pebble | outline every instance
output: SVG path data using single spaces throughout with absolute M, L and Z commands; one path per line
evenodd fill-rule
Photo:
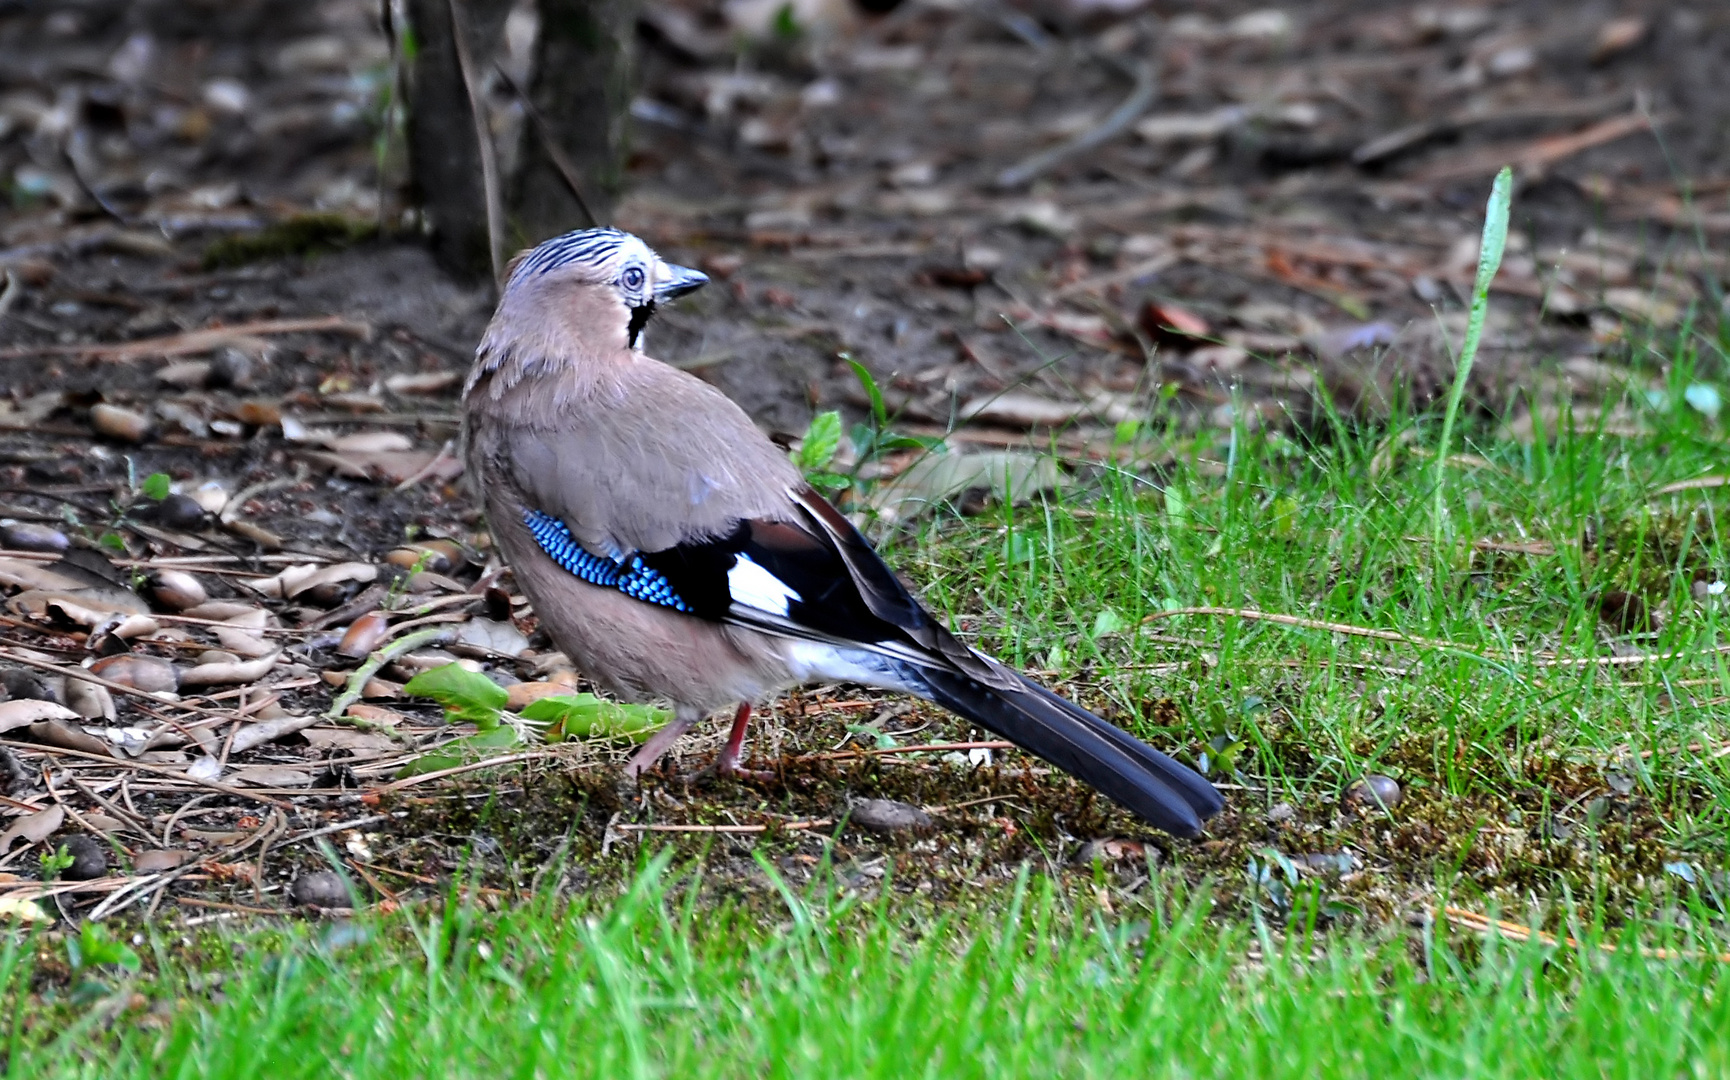
M 70 546 L 69 538 L 63 533 L 49 526 L 8 520 L 0 520 L 0 546 L 8 549 L 56 553 L 65 552 Z
M 80 833 L 68 836 L 61 842 L 72 859 L 71 864 L 61 873 L 64 878 L 75 881 L 88 881 L 106 876 L 109 864 L 107 845 Z
M 1288 802 L 1280 802 L 1271 807 L 1266 815 L 1268 823 L 1278 823 L 1288 821 L 1294 818 L 1296 814 L 1295 806 Z
M 171 493 L 158 504 L 155 515 L 158 523 L 166 528 L 182 530 L 195 528 L 203 524 L 206 513 L 205 507 L 192 497 L 178 493 Z
M 1096 862 L 1111 863 L 1122 861 L 1143 862 L 1151 857 L 1156 864 L 1162 855 L 1158 849 L 1138 841 L 1119 838 L 1092 839 L 1080 847 L 1074 861 L 1085 868 Z
M 1345 801 L 1375 805 L 1387 810 L 1397 806 L 1403 797 L 1403 792 L 1398 782 L 1388 776 L 1377 774 L 1369 774 L 1348 788 L 1345 795 Z
M 351 898 L 344 882 L 336 873 L 329 871 L 319 871 L 301 875 L 294 880 L 289 887 L 289 899 L 297 905 L 324 908 L 346 908 L 351 906 Z
M 175 669 L 166 661 L 153 657 L 127 653 L 123 653 L 97 660 L 91 667 L 92 672 L 109 680 L 146 693 L 173 692 L 178 690 L 179 682 Z
M 232 346 L 221 351 L 209 366 L 207 385 L 213 388 L 223 388 L 228 387 L 244 389 L 251 384 L 255 364 L 246 353 Z
M 129 409 L 103 403 L 92 407 L 90 413 L 91 426 L 98 434 L 124 442 L 140 443 L 146 440 L 150 434 L 151 424 L 146 416 Z
M 918 807 L 898 801 L 882 799 L 862 799 L 852 804 L 849 816 L 851 823 L 872 831 L 888 833 L 912 829 L 927 829 L 933 826 L 932 818 Z

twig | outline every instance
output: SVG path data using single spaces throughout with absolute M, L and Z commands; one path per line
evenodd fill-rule
M 763 833 L 773 829 L 777 831 L 796 831 L 822 828 L 834 825 L 836 819 L 825 818 L 764 825 L 672 825 L 650 824 L 624 824 L 612 826 L 614 831 L 660 833 L 701 833 L 742 834 Z
M 312 840 L 338 832 L 361 827 L 390 819 L 390 814 L 375 814 L 360 818 L 331 824 L 283 839 L 275 846 L 286 846 Z
M 105 678 L 80 667 L 66 667 L 34 659 L 15 650 L 0 647 L 0 656 L 12 663 L 20 664 L 67 678 L 75 678 L 102 686 L 110 690 L 145 700 L 158 705 L 172 705 L 223 719 L 233 718 L 230 711 L 212 709 L 190 704 L 186 702 L 169 702 L 155 695 Z
M 189 897 L 175 897 L 174 902 L 180 905 L 197 908 L 247 914 L 282 916 L 288 914 L 286 910 L 253 906 Z
M 432 475 L 445 460 L 454 458 L 451 452 L 453 448 L 453 440 L 446 440 L 436 454 L 420 469 L 395 486 L 394 492 L 399 493 L 409 490 L 423 480 Z
M 1134 87 L 1129 96 L 1098 125 L 1056 146 L 1036 154 L 1001 172 L 994 183 L 1000 189 L 1016 188 L 1027 183 L 1068 158 L 1104 144 L 1125 132 L 1156 99 L 1158 91 L 1157 66 L 1153 61 L 1144 61 L 1136 69 Z
M 107 361 L 123 361 L 147 357 L 163 357 L 206 352 L 237 338 L 312 332 L 337 332 L 368 340 L 373 334 L 371 325 L 336 316 L 311 318 L 263 320 L 113 344 L 91 343 L 60 345 L 24 345 L 0 349 L 0 359 L 13 359 L 47 355 L 78 356 Z
M 502 65 L 495 64 L 494 69 L 509 90 L 522 105 L 549 159 L 562 178 L 584 216 L 589 227 L 599 227 L 602 223 L 592 210 L 582 192 L 578 177 L 578 170 L 554 137 L 551 127 L 529 97 L 519 87 Z
M 1512 939 L 1523 942 L 1535 939 L 1547 946 L 1554 947 L 1562 945 L 1578 951 L 1584 947 L 1580 942 L 1568 935 L 1558 937 L 1549 933 L 1452 906 L 1445 906 L 1439 913 L 1476 931 L 1484 933 L 1494 930 Z M 1693 960 L 1710 959 L 1723 963 L 1730 963 L 1730 953 L 1705 953 L 1688 950 L 1676 950 L 1636 946 L 1635 953 L 1644 958 L 1668 960 Z M 1621 951 L 1613 943 L 1599 943 L 1595 947 L 1601 951 L 1614 953 Z M 1433 908 L 1430 914 L 1433 919 L 1438 913 Z
M 1192 607 L 1156 612 L 1145 617 L 1143 622 L 1183 615 L 1195 615 L 1233 617 L 1414 645 L 1423 648 L 1449 649 L 1484 659 L 1505 662 L 1523 662 L 1539 667 L 1619 667 L 1679 659 L 1695 659 L 1730 653 L 1730 644 L 1717 646 L 1699 653 L 1683 652 L 1648 653 L 1623 656 L 1573 658 L 1541 657 L 1516 651 L 1506 653 L 1476 649 L 1460 643 L 1381 629 L 1363 627 L 1258 610 L 1223 607 Z
M 390 793 L 436 779 L 516 762 L 542 759 L 557 758 L 558 754 L 550 750 L 536 750 L 503 755 L 431 772 L 413 775 L 370 790 L 371 795 Z
M 460 0 L 447 0 L 459 70 L 468 97 L 478 154 L 480 158 L 490 259 L 495 283 L 501 279 L 503 268 L 503 214 L 497 163 L 475 66 L 470 52 L 467 23 Z
M 803 761 L 820 761 L 843 760 L 921 752 L 956 751 L 978 749 L 1015 749 L 1017 744 L 1005 741 L 976 741 L 971 742 L 928 744 L 888 748 L 878 748 L 854 751 L 835 752 L 811 755 L 797 759 Z
M 67 748 L 0 738 L 0 746 L 35 753 L 42 753 L 58 756 L 68 756 L 97 761 L 107 765 L 161 776 L 232 796 L 265 804 L 282 810 L 293 809 L 291 804 L 259 793 L 211 781 L 204 781 L 183 772 L 135 761 Z
M 348 706 L 361 699 L 366 682 L 383 667 L 397 657 L 422 646 L 444 639 L 450 635 L 448 630 L 435 628 L 407 635 L 389 643 L 372 653 L 369 657 L 351 676 L 343 692 L 336 697 L 324 716 L 329 719 L 340 720 Z

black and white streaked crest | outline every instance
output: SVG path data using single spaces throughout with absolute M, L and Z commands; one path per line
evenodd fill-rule
M 575 231 L 547 240 L 521 257 L 510 277 L 510 285 L 570 267 L 580 267 L 593 283 L 611 283 L 632 312 L 643 312 L 644 322 L 655 304 L 696 289 L 707 282 L 707 277 L 695 270 L 669 264 L 637 236 L 611 227 Z

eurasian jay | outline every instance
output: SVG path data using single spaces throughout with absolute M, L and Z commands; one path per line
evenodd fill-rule
M 797 685 L 840 681 L 905 692 L 936 703 L 1082 779 L 1157 828 L 1191 837 L 1224 803 L 1205 778 L 1114 726 L 964 644 L 927 613 L 850 522 L 805 482 L 798 469 L 734 402 L 700 379 L 646 355 L 643 332 L 657 305 L 705 285 L 703 273 L 666 263 L 638 237 L 613 229 L 590 229 L 550 239 L 515 259 L 464 390 L 467 469 L 482 498 L 493 537 L 553 641 L 590 679 L 628 701 L 664 700 L 673 706 L 673 720 L 647 740 L 626 766 L 633 777 L 650 767 L 694 724 L 721 707 L 737 705 L 733 729 L 714 767 L 736 773 L 752 702 Z

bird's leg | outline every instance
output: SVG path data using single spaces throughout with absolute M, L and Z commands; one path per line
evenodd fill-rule
M 672 745 L 692 727 L 698 718 L 680 711 L 675 713 L 674 718 L 653 734 L 629 760 L 624 767 L 625 775 L 636 780 L 644 772 L 653 767 Z
M 748 724 L 753 709 L 749 702 L 742 702 L 737 709 L 728 739 L 715 761 L 714 768 L 719 775 L 733 775 L 739 772 L 739 761 Z
M 710 768 L 715 775 L 749 779 L 761 782 L 771 781 L 775 778 L 772 772 L 742 768 L 739 763 L 746 731 L 753 709 L 749 702 L 742 702 L 737 709 L 731 730 L 727 741 Z

